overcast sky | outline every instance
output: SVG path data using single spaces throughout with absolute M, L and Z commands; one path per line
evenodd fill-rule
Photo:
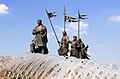
M 0 55 L 3 56 L 10 56 L 8 55 L 16 56 L 29 52 L 29 45 L 34 37 L 32 34 L 32 29 L 37 25 L 36 21 L 39 19 L 43 19 L 43 24 L 47 27 L 48 31 L 48 36 L 49 42 L 48 44 L 49 54 L 53 54 L 58 55 L 57 50 L 59 48 L 54 35 L 48 19 L 45 12 L 45 7 L 48 11 L 52 12 L 56 11 L 57 17 L 51 19 L 54 26 L 59 39 L 60 41 L 61 37 L 64 23 L 63 22 L 63 18 L 64 4 L 66 7 L 66 11 L 67 15 L 74 17 L 77 17 L 77 13 L 79 8 L 81 14 L 87 14 L 88 19 L 81 21 L 81 25 L 80 36 L 83 41 L 86 45 L 89 45 L 89 51 L 88 51 L 91 56 L 92 61 L 93 60 L 97 60 L 101 62 L 108 63 L 113 63 L 117 64 L 120 63 L 120 57 L 119 59 L 120 53 L 120 4 L 120 0 L 0 0 Z M 66 29 L 69 36 L 70 40 L 72 40 L 72 36 L 76 35 L 77 37 L 77 23 L 66 23 Z

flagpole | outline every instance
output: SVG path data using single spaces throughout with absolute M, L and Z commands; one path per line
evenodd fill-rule
M 48 15 L 48 11 L 46 10 L 47 15 L 52 28 L 55 35 L 57 41 L 59 41 L 56 33 L 52 23 L 50 17 Z M 60 46 L 59 42 L 58 45 Z
M 80 38 L 80 13 L 78 9 L 78 41 Z M 79 55 L 80 58 L 82 58 L 82 55 L 81 55 L 83 52 L 82 47 L 83 49 L 81 42 L 80 45 L 81 53 Z
M 78 10 L 78 41 L 80 38 L 80 29 L 81 31 L 80 22 L 81 19 L 87 19 L 84 17 L 88 15 L 80 15 L 79 8 Z M 80 42 L 81 47 L 80 45 L 81 49 L 80 59 L 82 57 L 81 54 L 83 54 L 83 47 L 81 43 Z
M 80 39 L 80 16 L 79 18 L 80 14 L 79 9 L 78 11 L 78 39 Z
M 66 13 L 66 9 L 64 4 L 64 32 L 66 29 L 65 19 Z

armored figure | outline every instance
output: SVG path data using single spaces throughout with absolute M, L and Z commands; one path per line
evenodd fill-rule
M 88 55 L 89 56 L 87 53 L 88 47 L 89 47 L 88 44 L 86 48 L 84 43 L 83 43 L 81 39 L 78 40 L 80 47 L 78 49 L 79 54 L 79 58 L 84 59 L 89 59 Z
M 75 36 L 73 36 L 73 38 L 72 42 L 69 43 L 71 43 L 71 47 L 70 56 L 72 56 L 78 58 L 79 58 L 79 54 L 78 49 L 80 46 L 80 45 L 77 40 L 77 37 Z
M 36 52 L 35 45 L 35 41 L 33 39 L 30 45 L 30 52 L 32 53 Z
M 33 41 L 34 43 L 31 44 L 36 47 L 34 47 L 32 48 L 36 50 L 35 53 L 37 53 L 48 54 L 47 43 L 48 42 L 47 35 L 47 28 L 42 24 L 42 20 L 37 20 L 37 24 L 38 24 L 33 30 L 32 34 L 36 36 L 35 37 Z
M 63 36 L 60 43 L 58 40 L 58 44 L 59 42 L 61 46 L 60 47 L 58 50 L 59 55 L 64 56 L 68 56 L 68 54 L 67 54 L 69 51 L 68 46 L 69 48 L 69 37 L 67 35 L 66 31 L 64 31 L 62 32 Z

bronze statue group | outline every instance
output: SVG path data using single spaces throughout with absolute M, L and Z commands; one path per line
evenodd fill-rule
M 77 41 L 77 36 L 73 36 L 73 40 L 71 41 L 70 41 L 68 36 L 67 35 L 66 31 L 64 31 L 62 32 L 63 36 L 61 40 L 61 43 L 59 40 L 58 43 L 60 43 L 60 47 L 58 50 L 59 55 L 62 56 L 68 56 L 68 52 L 70 51 L 70 56 L 72 56 L 78 58 L 85 59 L 89 59 L 89 55 L 87 54 L 88 44 L 85 48 L 85 44 L 81 41 L 83 40 L 79 39 Z M 69 42 L 71 44 L 71 48 L 69 51 Z
M 70 56 L 73 57 L 84 59 L 89 59 L 90 56 L 87 54 L 88 44 L 85 48 L 85 45 L 82 41 L 82 40 L 78 38 L 77 40 L 77 36 L 73 36 L 73 40 L 71 41 L 70 41 L 68 36 L 67 35 L 66 31 L 63 31 L 62 34 L 63 35 L 61 41 L 57 41 L 59 44 L 59 49 L 57 50 L 59 55 L 62 56 L 68 56 L 69 51 L 70 52 Z M 39 25 L 35 26 L 35 28 L 33 30 L 32 34 L 36 36 L 35 37 L 32 41 L 30 45 L 30 51 L 33 53 L 35 53 L 48 54 L 49 50 L 48 52 L 47 43 L 48 43 L 47 34 L 47 28 L 42 24 L 42 20 L 37 20 L 37 24 Z M 71 47 L 69 50 L 69 46 L 71 43 Z

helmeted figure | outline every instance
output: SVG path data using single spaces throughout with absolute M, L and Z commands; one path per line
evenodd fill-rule
M 80 45 L 80 47 L 78 49 L 79 54 L 79 58 L 84 59 L 89 59 L 88 55 L 89 56 L 87 53 L 87 50 L 89 46 L 88 47 L 88 44 L 86 48 L 85 45 L 80 38 L 79 40 L 78 38 L 78 41 Z
M 61 40 L 61 42 L 58 41 L 59 44 L 60 42 L 60 48 L 58 50 L 59 55 L 64 56 L 68 56 L 68 54 L 67 54 L 69 51 L 68 46 L 69 48 L 69 37 L 67 35 L 66 31 L 64 31 L 62 32 L 63 36 Z
M 32 34 L 36 36 L 35 37 L 33 40 L 35 45 L 35 51 L 36 49 L 35 53 L 37 53 L 48 54 L 47 43 L 48 42 L 47 35 L 47 28 L 42 24 L 42 20 L 37 20 L 37 24 L 38 24 L 33 30 Z
M 80 46 L 80 45 L 77 40 L 77 37 L 75 36 L 73 36 L 73 39 L 71 43 L 70 41 L 71 45 L 70 56 L 72 56 L 78 58 L 79 58 L 79 54 L 78 49 Z
M 30 45 L 30 52 L 32 53 L 36 52 L 35 45 L 35 41 L 33 39 Z

